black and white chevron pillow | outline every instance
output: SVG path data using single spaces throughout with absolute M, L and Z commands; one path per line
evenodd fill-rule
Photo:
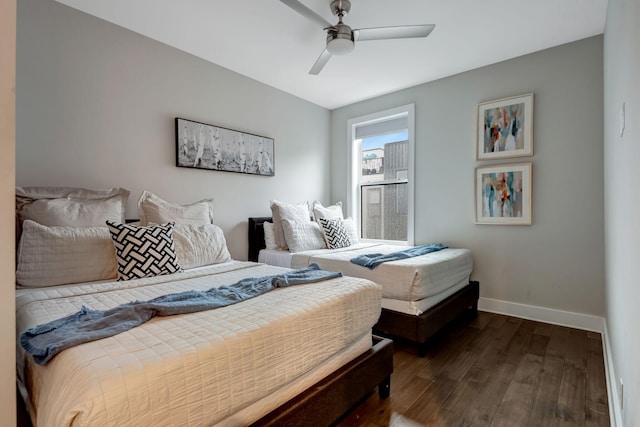
M 350 246 L 351 242 L 342 219 L 334 219 L 318 218 L 327 244 L 328 249 L 336 249 Z
M 118 280 L 127 280 L 175 273 L 183 271 L 177 260 L 173 238 L 174 222 L 152 226 L 136 226 L 106 221 L 108 227 L 115 246 L 118 268 Z

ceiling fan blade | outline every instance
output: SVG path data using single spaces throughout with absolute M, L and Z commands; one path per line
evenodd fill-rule
M 326 49 L 324 49 L 312 67 L 309 72 L 309 74 L 314 75 L 318 75 L 327 63 L 331 57 L 333 55 Z
M 311 20 L 317 23 L 323 28 L 331 27 L 334 26 L 325 19 L 309 8 L 297 0 L 280 0 L 285 4 L 297 12 Z
M 427 37 L 432 32 L 435 27 L 433 24 L 426 24 L 424 25 L 414 25 L 402 26 L 382 27 L 358 29 L 353 30 L 355 40 L 358 41 L 379 40 L 386 39 L 409 38 Z

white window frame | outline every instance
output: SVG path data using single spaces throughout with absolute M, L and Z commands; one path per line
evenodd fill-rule
M 347 214 L 353 218 L 356 224 L 359 237 L 361 238 L 361 184 L 360 180 L 361 158 L 361 144 L 356 142 L 356 127 L 376 123 L 403 116 L 407 116 L 408 132 L 408 167 L 407 176 L 408 190 L 407 241 L 402 241 L 374 239 L 360 239 L 364 242 L 371 242 L 414 245 L 414 193 L 415 183 L 414 179 L 415 127 L 415 104 L 408 104 L 394 108 L 347 120 L 348 150 L 347 195 Z M 396 183 L 401 181 L 387 181 L 378 182 L 382 184 L 391 182 Z

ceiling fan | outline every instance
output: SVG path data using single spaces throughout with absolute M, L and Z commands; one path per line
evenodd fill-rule
M 338 23 L 333 25 L 315 12 L 297 0 L 280 0 L 285 4 L 297 12 L 320 25 L 327 32 L 326 41 L 326 47 L 320 55 L 308 73 L 317 76 L 333 55 L 341 55 L 349 53 L 354 49 L 356 41 L 362 41 L 403 38 L 416 38 L 428 36 L 436 26 L 432 24 L 397 26 L 354 29 L 343 23 L 343 17 L 349 13 L 352 3 L 348 0 L 333 0 L 330 4 L 330 8 L 333 15 L 338 16 Z

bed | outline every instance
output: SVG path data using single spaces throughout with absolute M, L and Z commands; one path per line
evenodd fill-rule
M 17 366 L 18 388 L 34 426 L 129 425 L 229 426 L 248 425 L 330 425 L 377 387 L 381 397 L 388 397 L 393 363 L 392 341 L 372 335 L 372 328 L 380 314 L 381 286 L 363 278 L 339 277 L 312 283 L 275 289 L 254 298 L 212 310 L 156 318 L 119 334 L 65 349 L 42 366 L 17 342 Z M 112 259 L 101 252 L 114 243 L 117 234 L 103 226 L 48 226 L 21 218 L 16 297 L 16 336 L 29 329 L 77 312 L 84 306 L 103 311 L 131 301 L 144 301 L 164 295 L 193 290 L 205 290 L 233 284 L 247 278 L 281 275 L 292 270 L 258 263 L 230 259 L 222 231 L 204 216 L 204 224 L 164 224 L 141 226 L 110 222 L 121 233 L 132 231 L 160 236 L 165 227 L 175 228 L 171 246 L 180 270 L 117 281 L 113 274 L 122 279 L 120 248 Z M 99 276 L 98 280 L 78 281 L 79 277 Z
M 376 333 L 409 341 L 417 345 L 420 354 L 424 354 L 428 348 L 428 340 L 454 319 L 464 314 L 476 315 L 479 295 L 479 282 L 469 280 L 473 265 L 472 253 L 466 249 L 447 249 L 419 257 L 383 264 L 372 270 L 353 264 L 348 260 L 358 255 L 375 252 L 387 253 L 398 250 L 399 246 L 360 243 L 339 249 L 315 249 L 292 253 L 288 251 L 265 249 L 264 234 L 264 223 L 273 221 L 271 217 L 252 217 L 248 219 L 249 231 L 249 260 L 265 262 L 273 265 L 288 266 L 296 268 L 313 262 L 328 270 L 340 271 L 347 275 L 366 278 L 379 283 L 383 286 L 382 313 L 374 328 Z

